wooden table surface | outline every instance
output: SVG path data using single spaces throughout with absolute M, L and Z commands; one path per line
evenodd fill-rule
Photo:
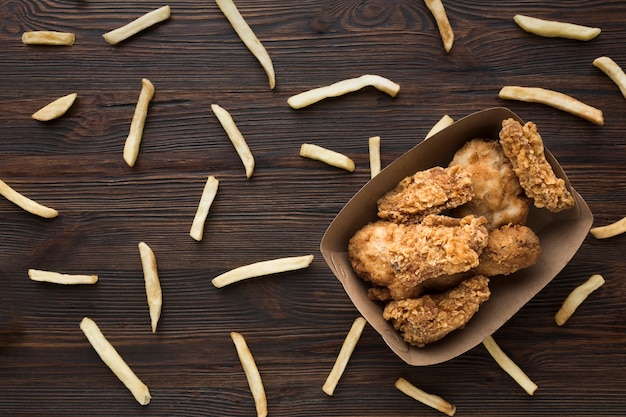
M 0 4 L 0 178 L 21 193 L 60 212 L 56 219 L 42 219 L 0 199 L 0 414 L 8 416 L 254 416 L 254 403 L 229 333 L 236 330 L 246 337 L 265 384 L 270 416 L 441 416 L 393 388 L 398 376 L 457 405 L 457 416 L 613 416 L 626 414 L 625 235 L 602 241 L 588 236 L 573 259 L 546 288 L 493 335 L 502 348 L 540 387 L 531 397 L 500 369 L 481 345 L 446 363 L 424 367 L 410 367 L 394 355 L 374 330 L 367 325 L 333 397 L 321 391 L 348 329 L 358 313 L 318 252 L 322 235 L 338 211 L 369 178 L 367 138 L 379 134 L 384 166 L 418 143 L 444 113 L 456 119 L 485 108 L 503 105 L 538 125 L 545 142 L 595 215 L 594 225 L 608 224 L 626 215 L 626 101 L 614 83 L 591 62 L 603 54 L 626 66 L 625 1 L 446 1 L 445 6 L 457 39 L 447 55 L 432 16 L 421 0 L 238 1 L 238 7 L 273 59 L 278 86 L 270 91 L 264 71 L 236 35 L 214 2 L 173 1 L 170 19 L 114 47 L 103 40 L 102 34 L 164 4 L 156 2 L 4 0 Z M 152 393 L 152 402 L 143 408 L 97 356 L 78 326 L 83 316 L 91 317 Z M 499 88 L 516 84 L 560 90 L 604 111 L 605 123 L 602 127 L 545 105 L 499 100 Z M 285 103 L 295 93 L 367 73 L 385 76 L 402 85 L 396 99 L 372 88 L 295 111 Z M 306 270 L 253 279 L 218 290 L 210 280 L 224 271 L 256 261 L 311 253 L 316 258 Z M 522 31 L 512 19 L 518 13 L 600 27 L 603 33 L 590 42 L 538 37 Z M 163 312 L 156 335 L 151 333 L 138 244 L 146 241 L 156 254 L 163 293 Z M 122 151 L 143 78 L 155 85 L 137 164 L 131 168 L 122 160 Z M 246 179 L 241 161 L 209 106 L 217 102 L 231 113 L 257 160 L 254 176 Z M 569 291 L 597 272 L 607 279 L 563 327 L 556 327 L 552 317 Z M 200 243 L 189 238 L 189 228 L 208 174 L 221 181 Z M 300 144 L 309 142 L 345 153 L 357 162 L 353 174 L 298 155 Z M 93 286 L 63 286 L 29 281 L 28 268 L 100 275 Z M 74 31 L 77 43 L 70 47 L 28 46 L 21 43 L 21 33 L 30 30 Z M 77 91 L 78 100 L 65 116 L 47 123 L 31 120 L 32 113 L 53 99 Z

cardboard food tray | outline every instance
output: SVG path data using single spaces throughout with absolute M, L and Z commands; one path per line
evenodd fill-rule
M 355 232 L 369 222 L 377 220 L 377 200 L 404 178 L 418 171 L 437 166 L 447 166 L 456 151 L 471 139 L 478 138 L 497 140 L 502 121 L 510 117 L 522 122 L 517 115 L 505 108 L 492 108 L 469 115 L 417 145 L 385 168 L 360 189 L 338 214 L 328 228 L 322 239 L 320 249 L 328 265 L 343 286 L 347 294 L 362 315 L 401 359 L 411 365 L 422 366 L 440 363 L 451 359 L 473 348 L 498 329 L 560 272 L 574 255 L 587 235 L 593 220 L 589 207 L 577 192 L 572 188 L 563 170 L 551 153 L 546 148 L 545 153 L 557 176 L 563 178 L 574 196 L 576 207 L 557 213 L 551 213 L 544 209 L 530 208 L 527 224 L 539 237 L 542 249 L 538 262 L 533 266 L 505 277 L 493 277 L 490 281 L 491 297 L 480 309 L 464 328 L 451 333 L 439 341 L 420 348 L 408 345 L 390 323 L 382 318 L 383 303 L 368 300 L 367 291 L 370 286 L 354 273 L 349 262 L 347 250 L 348 242 Z

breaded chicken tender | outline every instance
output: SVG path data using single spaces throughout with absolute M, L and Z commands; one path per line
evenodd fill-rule
M 490 232 L 487 246 L 482 252 L 479 259 L 479 264 L 473 271 L 478 274 L 487 275 L 485 276 L 507 275 L 528 267 L 534 265 L 537 261 L 541 252 L 540 242 L 538 237 L 529 227 L 521 225 L 506 225 Z
M 378 214 L 380 218 L 396 222 L 418 221 L 426 215 L 440 213 L 446 210 L 464 204 L 474 196 L 470 175 L 461 167 L 457 166 L 448 168 L 434 167 L 427 170 L 419 171 L 399 182 L 396 187 L 385 194 L 378 201 Z
M 510 223 L 517 224 L 525 224 L 529 210 L 529 202 L 509 161 L 498 142 L 481 139 L 474 139 L 463 146 L 460 150 L 456 152 L 449 166 L 462 166 L 470 175 L 474 191 L 474 196 L 471 201 L 453 210 L 451 214 L 458 218 L 471 214 L 478 216 L 484 216 L 488 219 L 487 227 L 491 230 Z
M 516 120 L 510 118 L 502 122 L 502 128 L 499 135 L 501 145 L 505 154 L 510 161 L 523 189 L 528 197 L 534 200 L 534 205 L 538 208 L 546 208 L 552 212 L 558 212 L 575 206 L 574 198 L 567 188 L 563 179 L 557 178 L 552 168 L 545 158 L 543 142 L 534 123 L 528 122 L 523 126 Z
M 420 298 L 389 302 L 384 308 L 383 317 L 391 322 L 394 328 L 402 334 L 403 338 L 407 343 L 420 347 L 439 340 L 451 332 L 464 326 L 474 315 L 479 309 L 480 305 L 489 299 L 491 293 L 488 286 L 489 278 L 478 275 L 463 281 L 458 285 L 442 294 L 426 295 Z

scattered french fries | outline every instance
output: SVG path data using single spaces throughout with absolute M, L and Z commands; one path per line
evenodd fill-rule
M 209 176 L 204 186 L 200 201 L 190 229 L 190 236 L 197 241 L 201 241 L 203 237 L 204 226 L 211 206 L 218 190 L 219 181 L 213 176 Z
M 369 152 L 370 168 L 371 178 L 375 177 L 381 170 L 381 158 L 380 145 L 381 141 L 380 136 L 373 136 L 368 139 Z
M 338 356 L 333 367 L 324 384 L 322 389 L 327 395 L 332 396 L 337 385 L 347 365 L 365 326 L 366 320 L 362 317 L 357 317 L 354 321 L 343 343 Z
M 28 269 L 28 275 L 31 280 L 41 282 L 46 282 L 65 285 L 94 284 L 99 280 L 97 275 L 68 274 L 64 274 L 56 272 L 33 269 Z
M 171 12 L 169 5 L 166 5 L 147 13 L 125 25 L 116 29 L 103 34 L 103 38 L 111 45 L 115 45 L 156 24 L 169 19 Z
M 621 67 L 611 58 L 606 56 L 596 58 L 592 64 L 601 70 L 617 85 L 621 92 L 626 99 L 626 75 Z
M 586 104 L 566 94 L 552 90 L 534 87 L 506 86 L 499 91 L 499 98 L 545 104 L 577 116 L 598 125 L 604 125 L 604 120 L 602 111 L 596 108 Z
M 245 168 L 246 177 L 249 178 L 253 175 L 255 164 L 254 158 L 248 145 L 229 112 L 217 104 L 212 104 L 211 109 L 218 119 L 218 120 L 227 134 L 239 156 Z
M 31 117 L 39 121 L 47 121 L 55 119 L 61 116 L 67 112 L 74 102 L 77 97 L 77 93 L 72 93 L 65 96 L 59 98 L 55 100 L 38 110 L 37 112 L 33 113 Z
M 457 408 L 439 396 L 425 392 L 412 384 L 405 379 L 401 377 L 395 381 L 395 387 L 403 393 L 416 400 L 449 416 L 454 416 Z
M 301 145 L 300 154 L 303 157 L 320 161 L 332 166 L 352 172 L 355 170 L 355 164 L 352 159 L 340 153 L 317 145 L 305 143 Z
M 368 86 L 372 86 L 392 97 L 396 97 L 400 90 L 400 85 L 384 77 L 377 75 L 366 74 L 359 77 L 342 80 L 327 86 L 318 87 L 289 97 L 287 102 L 291 108 L 298 109 L 308 106 L 327 98 L 336 97 L 357 91 Z
M 302 256 L 287 257 L 258 262 L 243 266 L 233 269 L 218 276 L 212 279 L 212 283 L 215 287 L 220 288 L 246 279 L 273 274 L 306 268 L 310 265 L 314 257 L 313 255 L 306 255 Z
M 150 80 L 144 78 L 142 81 L 142 87 L 140 93 L 131 122 L 129 133 L 125 142 L 123 157 L 127 164 L 132 168 L 136 162 L 138 156 L 148 111 L 149 104 L 153 97 L 156 90 Z
M 532 396 L 538 387 L 521 369 L 518 365 L 513 362 L 501 349 L 492 336 L 488 336 L 482 342 L 486 349 L 502 369 L 512 377 L 526 392 L 528 394 Z
M 595 227 L 590 229 L 590 233 L 597 239 L 604 239 L 616 236 L 626 232 L 626 217 L 625 217 L 615 222 L 604 226 Z
M 22 43 L 28 45 L 40 45 L 63 46 L 72 46 L 75 42 L 75 34 L 70 32 L 48 31 L 27 31 L 22 34 Z
M 433 125 L 425 137 L 425 139 L 427 139 L 440 131 L 454 123 L 454 122 L 453 118 L 446 114 L 434 125 Z
M 442 0 L 424 0 L 427 7 L 434 17 L 438 27 L 445 51 L 449 53 L 452 48 L 454 41 L 454 33 L 445 10 Z
M 48 207 L 34 201 L 16 191 L 3 181 L 0 179 L 0 194 L 8 200 L 30 213 L 45 218 L 53 218 L 58 216 L 58 212 L 54 209 Z
M 161 314 L 162 304 L 162 292 L 159 279 L 156 258 L 151 248 L 144 242 L 140 242 L 138 245 L 144 276 L 145 286 L 151 321 L 152 333 L 156 332 L 158 322 Z
M 242 16 L 232 0 L 216 0 L 216 3 L 239 37 L 253 55 L 259 62 L 264 70 L 269 80 L 270 89 L 274 88 L 276 83 L 275 78 L 275 73 L 272 61 L 265 48 Z
M 236 348 L 237 353 L 243 368 L 254 400 L 258 417 L 263 417 L 267 416 L 268 412 L 267 400 L 265 391 L 259 371 L 252 354 L 243 335 L 237 332 L 230 332 L 231 338 Z
M 107 339 L 93 320 L 85 316 L 80 323 L 81 329 L 96 352 L 104 362 L 118 378 L 130 391 L 139 404 L 144 405 L 150 404 L 151 396 L 148 387 L 140 380 Z
M 558 326 L 563 326 L 574 313 L 579 306 L 585 301 L 590 294 L 602 286 L 605 282 L 604 278 L 600 275 L 594 274 L 584 283 L 575 288 L 566 298 L 554 317 L 555 321 Z
M 545 37 L 556 37 L 587 41 L 592 40 L 600 34 L 602 29 L 598 28 L 551 20 L 546 20 L 519 14 L 514 16 L 514 20 L 521 28 L 530 33 Z

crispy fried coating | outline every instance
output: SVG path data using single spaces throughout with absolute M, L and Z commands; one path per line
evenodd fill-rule
M 517 121 L 510 118 L 502 122 L 502 128 L 499 135 L 501 145 L 507 158 L 511 161 L 513 168 L 519 179 L 521 185 L 528 197 L 534 200 L 534 205 L 539 208 L 546 208 L 552 212 L 557 212 L 574 207 L 575 203 L 573 196 L 567 188 L 563 179 L 557 178 L 552 168 L 545 158 L 543 142 L 534 123 L 528 122 L 523 126 Z
M 508 275 L 524 268 L 534 265 L 537 261 L 541 252 L 540 242 L 538 237 L 529 227 L 521 225 L 506 225 L 490 232 L 487 246 L 482 252 L 479 259 L 479 264 L 473 271 L 478 274 L 482 274 L 490 277 L 498 275 Z
M 419 221 L 426 215 L 440 213 L 446 210 L 464 204 L 474 196 L 470 175 L 460 166 L 447 168 L 434 167 L 427 170 L 419 171 L 399 182 L 396 187 L 385 194 L 378 201 L 378 214 L 380 218 L 396 222 Z
M 460 150 L 456 152 L 449 166 L 460 165 L 469 173 L 473 184 L 474 194 L 472 200 L 452 211 L 452 216 L 461 217 L 471 214 L 478 216 L 484 216 L 488 219 L 487 227 L 491 230 L 510 223 L 517 224 L 525 224 L 529 210 L 529 200 L 525 195 L 511 164 L 498 142 L 481 139 L 474 139 L 464 145 Z
M 442 294 L 428 295 L 419 298 L 388 302 L 384 309 L 383 317 L 391 322 L 394 328 L 400 332 L 407 343 L 420 347 L 439 340 L 451 332 L 464 326 L 478 310 L 481 304 L 488 300 L 490 296 L 490 291 L 488 286 L 489 280 L 486 276 L 478 275 L 463 281 L 458 285 Z

